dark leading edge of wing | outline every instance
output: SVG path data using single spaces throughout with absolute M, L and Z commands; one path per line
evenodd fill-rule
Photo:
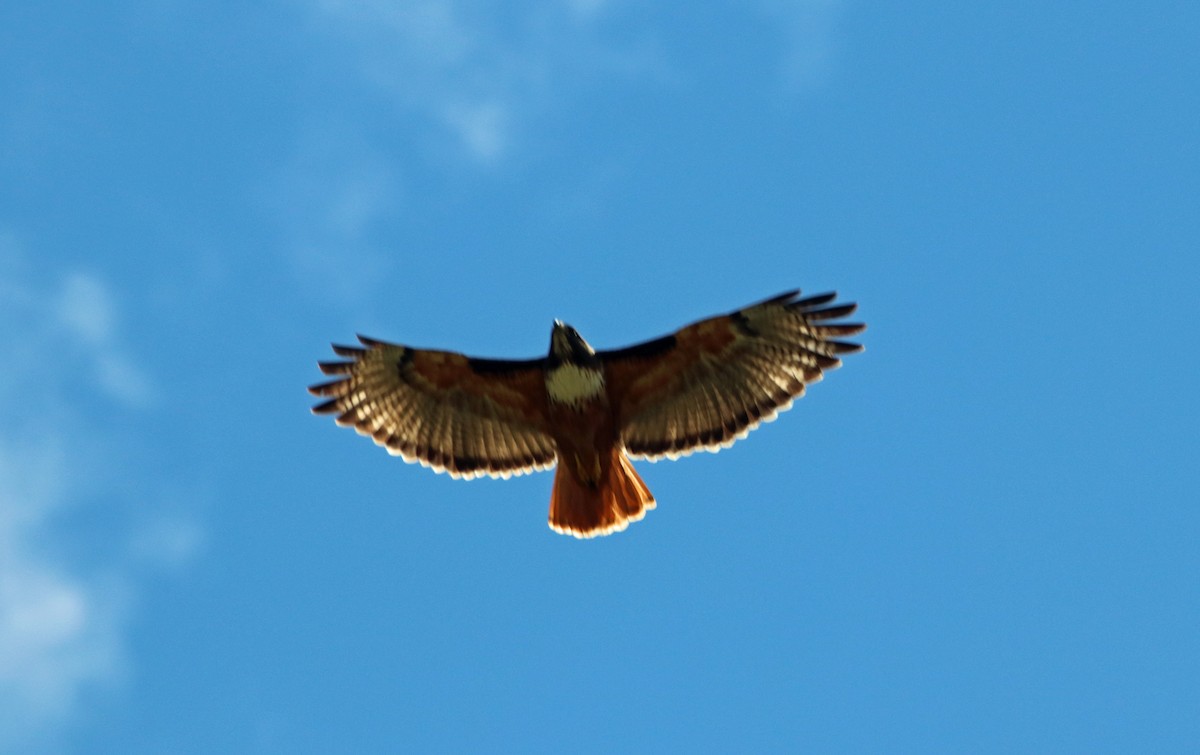
M 864 331 L 864 323 L 831 322 L 854 313 L 855 303 L 828 306 L 836 297 L 835 291 L 798 299 L 800 291 L 790 291 L 724 315 L 699 321 L 666 337 L 603 354 L 616 390 L 623 398 L 621 406 L 622 438 L 631 456 L 647 458 L 674 458 L 699 450 L 715 451 L 728 446 L 761 423 L 770 420 L 804 394 L 806 385 L 820 380 L 824 372 L 841 366 L 840 355 L 863 351 L 862 345 L 840 339 Z

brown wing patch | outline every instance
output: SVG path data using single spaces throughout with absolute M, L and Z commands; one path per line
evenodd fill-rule
M 796 290 L 726 315 L 699 321 L 675 333 L 670 347 L 646 354 L 639 346 L 599 354 L 606 364 L 609 391 L 618 409 L 618 427 L 629 455 L 649 459 L 674 458 L 700 450 L 715 451 L 732 444 L 762 422 L 769 421 L 803 395 L 806 385 L 822 379 L 823 372 L 841 366 L 839 355 L 862 350 L 862 346 L 835 339 L 864 331 L 865 324 L 828 322 L 853 313 L 855 304 L 824 307 L 837 296 L 833 292 L 798 300 Z
M 524 361 L 476 360 L 454 352 L 413 349 L 359 336 L 365 348 L 334 345 L 335 352 L 349 360 L 318 363 L 323 373 L 340 376 L 337 380 L 309 387 L 311 393 L 328 399 L 313 408 L 314 413 L 335 415 L 336 424 L 349 426 L 404 459 L 456 477 L 471 478 L 483 475 L 506 477 L 548 468 L 554 465 L 556 449 L 547 427 L 541 359 Z

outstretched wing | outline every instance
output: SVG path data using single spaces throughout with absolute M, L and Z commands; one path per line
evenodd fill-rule
M 617 421 L 622 440 L 629 455 L 648 459 L 675 458 L 700 450 L 716 451 L 733 443 L 762 422 L 771 420 L 805 392 L 805 385 L 820 380 L 824 371 L 840 366 L 838 355 L 863 350 L 860 345 L 835 339 L 864 331 L 864 324 L 833 322 L 854 312 L 856 304 L 825 306 L 837 298 L 834 292 L 797 300 L 800 291 L 793 291 L 728 314 L 699 321 L 667 336 L 619 350 L 597 352 L 605 365 L 609 394 L 617 408 Z
M 329 399 L 313 407 L 313 413 L 336 415 L 336 422 L 371 438 L 393 454 L 455 477 L 470 478 L 486 475 L 503 478 L 552 467 L 557 449 L 547 429 L 542 359 L 521 361 L 474 359 L 458 353 L 415 349 L 358 336 L 365 348 L 334 345 L 334 351 L 349 360 L 318 363 L 323 373 L 340 376 L 337 380 L 309 387 L 310 393 Z

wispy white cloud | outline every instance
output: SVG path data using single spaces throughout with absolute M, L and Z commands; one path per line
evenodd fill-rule
M 267 191 L 290 263 L 298 268 L 302 281 L 319 281 L 322 293 L 342 299 L 370 288 L 396 255 L 372 244 L 372 233 L 401 212 L 406 192 L 418 192 L 405 183 L 411 159 L 459 161 L 476 168 L 500 170 L 531 149 L 557 112 L 589 102 L 588 91 L 626 81 L 665 87 L 702 85 L 696 60 L 672 58 L 695 53 L 695 45 L 677 45 L 665 23 L 643 5 L 625 0 L 553 0 L 546 2 L 479 0 L 292 0 L 312 24 L 322 67 L 355 76 L 401 131 L 404 141 L 394 139 L 395 132 L 337 118 L 340 107 L 314 109 L 301 124 L 292 156 Z M 776 35 L 771 42 L 782 50 L 775 77 L 782 92 L 810 87 L 827 76 L 834 47 L 831 38 L 843 0 L 758 0 L 724 10 L 770 19 Z M 683 6 L 668 13 L 693 12 Z
M 156 391 L 150 379 L 130 358 L 120 344 L 117 335 L 117 320 L 116 309 L 107 287 L 95 276 L 78 270 L 67 275 L 61 282 L 58 290 L 49 302 L 49 312 L 67 335 L 73 337 L 85 358 L 90 358 L 92 379 L 102 392 L 122 404 L 133 407 L 145 407 L 156 399 Z
M 106 505 L 102 468 L 114 462 L 104 428 L 116 416 L 150 406 L 157 392 L 152 379 L 137 364 L 122 343 L 118 299 L 101 277 L 86 271 L 47 273 L 44 265 L 35 270 L 10 234 L 0 234 L 0 322 L 11 324 L 0 331 L 0 351 L 6 354 L 6 368 L 0 378 L 0 751 L 20 750 L 49 741 L 71 720 L 88 691 L 120 683 L 128 666 L 123 639 L 137 575 L 148 563 L 157 567 L 192 553 L 200 535 L 189 531 L 188 522 L 128 520 L 120 542 L 103 544 L 100 557 L 71 552 L 77 538 L 65 538 L 63 525 L 81 505 Z M 127 483 L 136 473 L 125 469 Z M 111 501 L 119 509 L 127 502 Z
M 72 491 L 66 481 L 71 478 L 68 455 L 56 438 L 23 433 L 18 438 L 9 429 L 0 440 L 0 750 L 19 749 L 53 736 L 54 728 L 67 722 L 87 689 L 119 681 L 125 665 L 119 637 L 123 629 L 124 593 L 101 573 L 82 573 L 69 567 L 55 550 L 52 520 L 69 503 Z
M 826 82 L 831 74 L 837 51 L 837 24 L 846 4 L 845 0 L 760 0 L 762 10 L 778 21 L 785 43 L 783 57 L 780 63 L 781 82 L 786 90 L 795 91 L 818 86 Z
M 662 29 L 629 17 L 647 12 L 643 6 L 623 0 L 560 0 L 548 2 L 488 2 L 477 0 L 299 0 L 320 22 L 322 29 L 345 39 L 363 74 L 381 89 L 392 94 L 403 107 L 424 112 L 454 135 L 467 152 L 486 164 L 499 161 L 522 136 L 522 127 L 588 84 L 589 78 L 640 77 L 666 82 L 686 80 L 691 61 L 672 59 L 661 39 Z M 805 88 L 826 80 L 834 56 L 836 22 L 846 0 L 758 0 L 736 6 L 735 11 L 770 18 L 784 42 L 777 72 L 786 90 Z
M 97 278 L 75 271 L 64 280 L 51 305 L 59 323 L 92 346 L 104 346 L 113 336 L 115 314 L 111 297 L 104 285 Z
M 610 4 L 610 0 L 567 0 L 567 6 L 577 15 L 586 18 L 596 15 L 603 11 L 606 6 Z
M 455 132 L 463 143 L 476 157 L 489 162 L 497 160 L 505 151 L 509 130 L 509 111 L 506 105 L 498 101 L 483 102 L 447 103 L 442 118 Z
M 402 199 L 399 179 L 386 159 L 349 126 L 311 123 L 278 174 L 259 189 L 260 200 L 283 232 L 282 244 L 301 280 L 327 295 L 344 300 L 352 294 L 369 288 L 388 264 L 385 252 L 377 247 L 372 238 L 379 222 L 391 216 Z
M 25 423 L 6 423 L 0 437 L 0 750 L 22 749 L 51 736 L 57 727 L 68 722 L 86 690 L 119 680 L 125 665 L 120 642 L 124 611 L 122 591 L 107 583 L 102 574 L 73 570 L 57 546 L 53 521 L 68 508 L 78 491 L 64 439 Z M 68 417 L 59 406 L 54 412 L 61 418 Z
M 142 523 L 132 532 L 127 553 L 131 558 L 140 564 L 158 568 L 177 568 L 190 562 L 204 545 L 206 534 L 203 528 L 193 519 L 170 513 L 158 515 L 154 518 Z
M 482 163 L 492 164 L 505 157 L 522 135 L 522 127 L 590 76 L 654 72 L 659 67 L 651 38 L 641 34 L 620 43 L 602 39 L 597 27 L 612 4 L 603 0 L 564 0 L 542 3 L 491 3 L 466 0 L 302 0 L 323 28 L 344 39 L 364 76 L 408 111 L 423 113 L 457 139 L 464 151 Z
M 156 400 L 157 390 L 149 376 L 133 361 L 120 339 L 117 310 L 107 285 L 92 273 L 78 269 L 59 276 L 57 280 L 40 281 L 36 274 L 10 233 L 0 239 L 0 318 L 15 325 L 0 333 L 6 353 L 11 356 L 0 378 L 0 398 L 10 400 L 10 405 L 43 412 L 48 409 L 18 395 L 18 391 L 34 387 L 40 392 L 64 395 L 90 385 L 120 405 L 131 408 L 147 407 Z

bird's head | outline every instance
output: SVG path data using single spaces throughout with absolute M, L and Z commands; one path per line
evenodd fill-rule
M 575 329 L 559 320 L 555 320 L 552 330 L 549 359 L 555 364 L 568 363 L 583 365 L 591 364 L 596 361 L 595 351 L 579 334 Z

